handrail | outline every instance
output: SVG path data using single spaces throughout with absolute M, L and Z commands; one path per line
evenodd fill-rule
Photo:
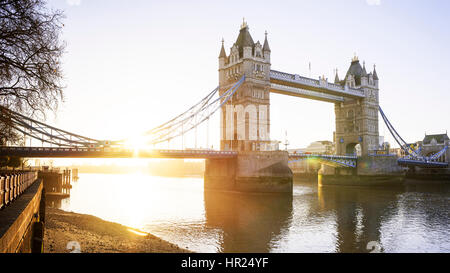
M 36 171 L 16 171 L 0 170 L 0 209 L 4 208 L 11 203 L 19 198 L 20 195 L 24 193 L 27 188 L 32 185 L 34 181 L 38 178 Z

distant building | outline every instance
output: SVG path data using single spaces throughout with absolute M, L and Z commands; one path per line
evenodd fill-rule
M 334 154 L 334 150 L 335 146 L 333 142 L 326 140 L 322 141 L 317 141 L 310 143 L 308 147 L 304 148 L 302 148 L 288 149 L 288 152 L 293 153 L 301 153 L 322 154 Z
M 399 148 L 390 148 L 389 151 L 390 154 L 393 154 L 399 157 L 403 157 L 404 156 L 404 152 L 403 149 Z
M 416 150 L 420 150 L 420 154 L 423 156 L 431 156 L 442 150 L 445 146 L 449 147 L 446 153 L 445 153 L 437 160 L 443 162 L 448 162 L 450 158 L 450 144 L 450 140 L 446 132 L 445 134 L 440 134 L 426 135 L 422 141 L 418 141 L 414 143 L 408 143 L 407 145 L 412 148 Z M 391 154 L 395 154 L 400 157 L 404 157 L 407 155 L 403 149 L 399 148 L 390 148 L 389 150 Z
M 307 148 L 288 149 L 288 153 L 300 153 L 323 154 L 334 154 L 334 150 L 335 146 L 333 142 L 325 140 L 326 141 L 318 141 L 312 142 Z M 315 173 L 319 170 L 321 165 L 319 162 L 308 160 L 300 160 L 289 164 L 291 170 L 295 173 Z
M 287 151 L 290 153 L 304 153 L 306 152 L 306 148 L 297 148 L 295 149 L 288 149 Z
M 390 149 L 390 143 L 388 142 L 383 142 L 380 147 L 381 150 L 389 151 Z
M 384 136 L 379 136 L 379 140 L 378 144 L 379 142 L 379 147 L 382 149 L 384 146 L 385 141 L 384 140 Z
M 318 141 L 312 142 L 306 149 L 305 147 L 305 152 L 311 153 L 314 154 L 332 154 L 334 149 L 334 145 L 333 142 L 325 140 L 326 141 Z
M 424 140 L 418 143 L 422 148 L 422 155 L 426 156 L 430 156 L 440 151 L 446 146 L 450 146 L 450 140 L 447 134 L 447 133 L 443 134 L 439 134 L 427 135 L 425 134 Z M 446 150 L 448 151 L 442 155 L 437 161 L 446 162 L 450 159 L 450 150 Z

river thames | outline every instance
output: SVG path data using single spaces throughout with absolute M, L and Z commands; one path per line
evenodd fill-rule
M 204 192 L 203 187 L 203 178 L 182 178 L 153 176 L 141 173 L 125 174 L 92 174 L 80 173 L 80 179 L 72 182 L 71 197 L 53 205 L 67 211 L 92 215 L 151 233 L 180 246 L 198 252 L 419 252 L 450 252 L 450 184 L 444 185 L 425 183 L 390 188 L 370 187 L 344 187 L 328 186 L 319 189 L 316 183 L 294 180 L 293 195 L 261 194 L 248 194 L 217 192 Z

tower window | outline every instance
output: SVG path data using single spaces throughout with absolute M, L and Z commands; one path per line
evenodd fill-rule
M 354 113 L 353 110 L 349 110 L 347 113 L 347 118 L 353 118 L 354 117 Z

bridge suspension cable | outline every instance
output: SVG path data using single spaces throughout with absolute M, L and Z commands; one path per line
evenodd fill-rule
M 392 125 L 385 114 L 384 113 L 381 107 L 379 105 L 379 111 L 383 119 L 383 120 L 394 139 L 400 147 L 401 149 L 405 151 L 406 154 L 411 156 L 414 158 L 420 158 L 421 156 L 417 152 L 417 151 L 411 148 L 398 133 Z
M 0 116 L 1 121 L 21 133 L 34 139 L 47 143 L 63 147 L 84 146 L 88 146 L 94 144 L 96 145 L 102 141 L 68 132 L 28 117 L 2 106 L 0 106 L 1 115 Z
M 406 154 L 406 155 L 412 159 L 417 160 L 428 162 L 429 161 L 434 161 L 436 160 L 445 153 L 448 148 L 446 145 L 443 149 L 429 157 L 426 157 L 420 154 L 422 149 L 420 146 L 417 150 L 411 147 L 404 140 L 398 133 L 392 125 L 383 111 L 379 105 L 379 110 L 382 117 L 389 131 L 394 138 L 395 140 L 401 148 Z
M 186 111 L 167 122 L 164 123 L 146 132 L 144 135 L 147 139 L 147 143 L 153 145 L 171 140 L 184 134 L 190 131 L 209 119 L 214 113 L 230 100 L 244 81 L 246 76 L 242 76 L 241 79 L 216 99 L 214 96 L 219 90 L 219 86 L 215 89 L 198 103 Z
M 168 121 L 150 130 L 143 134 L 147 144 L 152 145 L 168 141 L 185 134 L 209 119 L 214 113 L 230 100 L 244 81 L 245 75 L 240 80 L 215 99 L 215 95 L 219 92 L 219 87 L 216 88 L 201 100 L 189 109 Z M 0 118 L 3 122 L 19 132 L 34 139 L 50 144 L 62 147 L 97 146 L 122 145 L 126 143 L 128 139 L 124 139 L 117 141 L 104 141 L 91 138 L 68 132 L 28 117 L 0 105 L 1 114 Z

